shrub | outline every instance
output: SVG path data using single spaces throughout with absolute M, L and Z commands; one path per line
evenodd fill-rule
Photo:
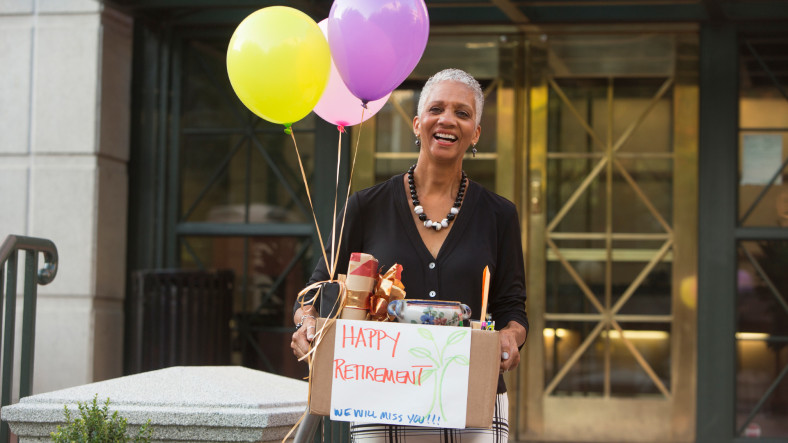
M 66 422 L 65 426 L 58 426 L 56 432 L 51 432 L 51 440 L 57 443 L 101 443 L 116 442 L 125 443 L 129 442 L 140 443 L 149 443 L 152 433 L 149 421 L 139 429 L 136 436 L 127 435 L 127 422 L 125 418 L 119 416 L 117 410 L 109 415 L 109 397 L 102 408 L 98 406 L 96 393 L 91 403 L 78 403 L 80 418 L 73 419 L 67 406 L 63 406 Z

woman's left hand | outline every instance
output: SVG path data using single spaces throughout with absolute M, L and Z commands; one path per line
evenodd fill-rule
M 519 349 L 519 345 L 525 342 L 526 336 L 525 328 L 520 324 L 514 321 L 510 321 L 508 325 L 499 331 L 499 335 L 501 348 L 501 355 L 500 372 L 503 373 L 507 371 L 515 369 L 518 365 L 520 360 Z

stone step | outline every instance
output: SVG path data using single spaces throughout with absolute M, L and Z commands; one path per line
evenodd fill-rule
M 110 412 L 117 411 L 119 415 L 126 418 L 130 429 L 135 429 L 150 420 L 154 442 L 250 442 L 281 441 L 306 410 L 308 395 L 308 382 L 298 380 L 237 366 L 215 367 L 196 367 L 172 367 L 108 380 L 22 398 L 19 403 L 2 408 L 1 414 L 21 443 L 51 441 L 48 435 L 65 422 L 63 406 L 67 406 L 73 417 L 79 417 L 77 402 L 90 403 L 97 394 L 99 406 L 110 398 Z

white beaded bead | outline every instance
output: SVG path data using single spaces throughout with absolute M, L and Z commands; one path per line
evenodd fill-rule
M 422 205 L 417 204 L 418 201 L 413 174 L 417 164 L 413 164 L 408 170 L 407 173 L 411 196 L 414 206 L 414 212 L 420 220 L 424 220 L 423 224 L 426 228 L 438 231 L 444 228 L 448 228 L 450 223 L 459 212 L 459 208 L 452 206 L 447 217 L 439 221 L 433 221 L 427 218 Z M 462 202 L 468 181 L 466 174 L 463 170 L 458 193 L 454 204 L 458 205 Z

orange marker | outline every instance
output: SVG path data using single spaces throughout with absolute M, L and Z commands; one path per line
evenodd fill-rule
M 487 312 L 487 303 L 489 290 L 490 278 L 490 274 L 489 267 L 485 266 L 483 273 L 482 299 L 482 310 L 481 314 L 480 321 L 485 321 Z

